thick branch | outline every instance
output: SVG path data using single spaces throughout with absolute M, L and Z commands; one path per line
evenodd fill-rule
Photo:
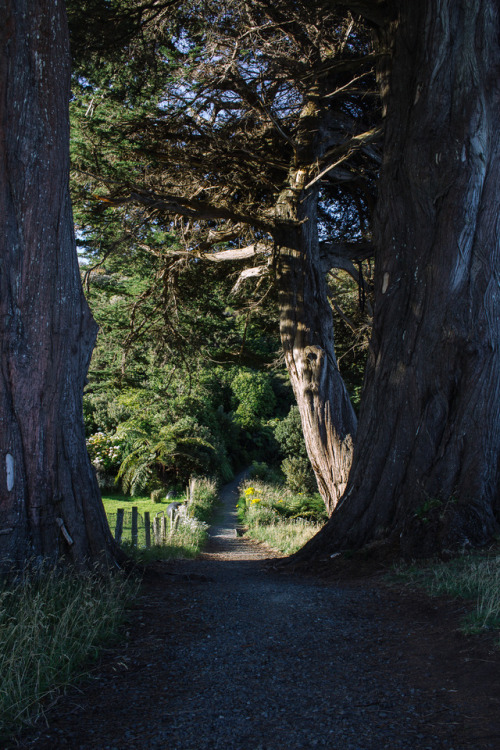
M 366 242 L 344 243 L 339 242 L 334 244 L 328 243 L 321 243 L 320 248 L 322 266 L 325 273 L 334 268 L 339 268 L 351 272 L 352 265 L 352 261 L 358 262 L 373 257 L 374 251 L 373 244 Z

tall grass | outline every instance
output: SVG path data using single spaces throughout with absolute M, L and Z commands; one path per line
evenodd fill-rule
M 277 521 L 268 525 L 260 525 L 249 528 L 248 534 L 251 538 L 264 543 L 273 549 L 285 555 L 291 555 L 305 545 L 307 541 L 321 529 L 322 524 L 315 524 L 308 521 L 299 519 L 291 520 Z
M 318 532 L 327 518 L 324 504 L 318 493 L 293 492 L 280 485 L 254 479 L 241 484 L 238 505 L 238 514 L 240 521 L 247 529 L 247 535 L 256 540 L 264 543 L 282 554 L 292 554 L 302 547 L 310 538 Z
M 491 628 L 500 629 L 500 554 L 482 555 L 476 553 L 462 556 L 447 562 L 434 563 L 420 568 L 411 567 L 399 568 L 396 572 L 397 577 L 423 588 L 432 595 L 447 595 L 470 600 L 475 604 L 461 625 L 464 632 L 472 633 Z
M 218 491 L 218 486 L 215 480 L 207 478 L 200 478 L 195 480 L 191 499 L 188 506 L 189 517 L 190 516 L 206 523 L 210 522 L 220 501 Z
M 55 569 L 25 573 L 16 583 L 0 582 L 0 739 L 4 739 L 23 724 L 37 717 L 42 709 L 42 702 L 58 689 L 74 680 L 89 662 L 97 656 L 100 647 L 116 635 L 125 607 L 134 595 L 138 584 L 119 575 L 77 575 Z
M 189 503 L 185 503 L 183 498 L 178 498 L 176 502 L 182 502 L 176 513 L 175 520 L 171 525 L 170 518 L 166 519 L 168 532 L 164 544 L 154 544 L 148 549 L 145 545 L 145 535 L 144 516 L 139 513 L 138 536 L 138 547 L 134 547 L 131 542 L 131 513 L 126 510 L 123 529 L 122 546 L 129 556 L 140 563 L 179 558 L 194 558 L 200 553 L 208 537 L 208 524 L 220 502 L 217 481 L 207 478 L 198 478 L 193 481 Z M 103 499 L 111 531 L 115 527 L 117 503 L 110 503 L 108 498 Z M 148 502 L 143 507 L 149 511 L 152 506 L 152 518 L 159 514 L 166 515 L 166 504 Z M 141 510 L 140 502 L 131 502 Z

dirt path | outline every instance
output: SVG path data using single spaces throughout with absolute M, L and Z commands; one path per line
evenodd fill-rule
M 331 750 L 479 750 L 500 748 L 500 703 L 499 654 L 491 651 L 487 641 L 473 641 L 455 633 L 459 605 L 430 603 L 425 597 L 405 596 L 387 590 L 375 580 L 341 584 L 269 572 L 269 550 L 236 535 L 235 483 L 223 490 L 224 509 L 213 528 L 208 548 L 199 560 L 156 565 L 146 577 L 141 597 L 131 618 L 127 646 L 106 654 L 92 678 L 58 702 L 47 714 L 48 723 L 18 740 L 20 748 L 90 750 L 136 749 L 167 750 L 291 750 L 298 748 L 327 748 Z

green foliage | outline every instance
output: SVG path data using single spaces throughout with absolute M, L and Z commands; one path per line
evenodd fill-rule
M 303 457 L 307 458 L 307 452 L 304 439 L 303 434 L 299 409 L 297 405 L 292 405 L 287 416 L 275 423 L 274 430 L 275 437 L 280 447 L 281 452 L 284 456 Z
M 327 518 L 323 501 L 319 494 L 293 493 L 278 485 L 253 480 L 241 484 L 238 502 L 238 514 L 240 521 L 247 529 L 248 535 L 285 554 L 291 554 L 305 544 L 321 527 Z
M 254 480 L 245 482 L 241 485 L 238 505 L 238 511 L 241 522 L 250 526 L 273 523 L 281 519 L 298 519 L 307 520 L 316 523 L 323 523 L 327 521 L 327 515 L 323 501 L 319 493 L 293 492 L 279 485 Z
M 193 492 L 188 507 L 190 516 L 207 523 L 212 520 L 213 515 L 219 503 L 218 486 L 216 481 L 205 478 L 196 478 L 193 483 Z
M 298 406 L 292 405 L 288 414 L 284 419 L 274 421 L 274 435 L 280 447 L 281 454 L 285 456 L 281 464 L 281 469 L 285 477 L 287 486 L 292 492 L 314 492 L 316 488 L 316 482 L 312 468 L 309 461 L 303 435 L 300 414 Z
M 72 682 L 83 673 L 88 662 L 95 658 L 101 646 L 115 636 L 125 608 L 136 592 L 136 584 L 116 574 L 107 576 L 97 575 L 78 576 L 55 570 L 27 571 L 21 580 L 11 585 L 6 582 L 0 583 L 0 672 L 2 676 L 2 686 L 0 692 L 0 739 L 7 739 L 8 735 L 21 725 L 35 719 L 41 711 L 41 702 L 60 688 Z
M 252 480 L 260 480 L 272 484 L 280 484 L 283 477 L 281 472 L 273 466 L 269 466 L 266 462 L 253 461 L 249 470 L 249 478 Z
M 274 383 L 280 395 L 280 408 L 289 408 L 291 393 L 282 383 L 282 379 L 233 362 L 229 349 L 242 349 L 242 323 L 238 313 L 227 309 L 228 280 L 218 272 L 203 271 L 204 281 L 211 275 L 214 283 L 209 287 L 200 282 L 200 268 L 187 263 L 177 275 L 175 285 L 167 290 L 158 287 L 156 262 L 128 239 L 125 243 L 134 268 L 127 268 L 125 258 L 115 254 L 96 270 L 87 273 L 87 293 L 90 305 L 101 329 L 92 360 L 83 404 L 91 457 L 97 469 L 120 473 L 121 485 L 134 494 L 176 484 L 186 485 L 192 473 L 217 475 L 224 481 L 230 481 L 235 469 L 264 454 L 275 451 L 273 434 L 265 424 L 275 406 Z M 268 322 L 258 318 L 246 326 L 245 359 L 252 358 L 254 364 L 265 363 L 274 355 L 278 344 L 275 331 L 272 335 L 267 331 Z M 120 230 L 111 216 L 110 222 L 87 235 L 94 258 L 98 258 L 99 231 L 110 231 L 109 244 Z M 111 446 L 120 448 L 120 463 L 111 463 Z M 170 248 L 175 239 L 165 235 L 163 239 Z M 106 453 L 102 444 L 105 439 L 110 446 Z M 160 243 L 159 229 L 153 241 Z M 153 305 L 157 295 L 162 304 Z
M 272 416 L 277 401 L 273 391 L 270 377 L 267 373 L 260 371 L 241 370 L 235 375 L 231 385 L 237 405 L 235 415 L 236 421 L 244 429 L 250 431 L 258 428 L 264 419 Z
M 165 490 L 163 489 L 154 489 L 150 494 L 150 496 L 151 500 L 155 503 L 162 503 L 165 498 Z
M 158 427 L 156 431 L 145 429 L 140 423 L 144 418 L 143 414 L 138 421 L 132 418 L 119 426 L 119 433 L 125 445 L 131 445 L 131 450 L 122 462 L 117 477 L 121 481 L 124 491 L 133 494 L 145 490 L 157 477 L 166 478 L 174 472 L 179 476 L 187 477 L 196 472 L 202 472 L 211 468 L 211 461 L 215 452 L 213 445 L 207 440 L 208 430 L 199 425 L 193 418 L 185 417 L 174 424 Z
M 122 443 L 119 437 L 101 432 L 97 432 L 90 436 L 86 442 L 89 455 L 95 467 L 105 472 L 116 471 L 120 465 L 122 456 Z
M 301 456 L 288 456 L 281 464 L 281 469 L 285 477 L 287 487 L 293 492 L 314 492 L 316 488 L 316 481 L 308 458 Z

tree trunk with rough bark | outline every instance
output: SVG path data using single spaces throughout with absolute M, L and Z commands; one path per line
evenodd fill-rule
M 407 557 L 487 543 L 498 528 L 500 476 L 500 254 L 498 209 L 500 202 L 500 8 L 495 0 L 472 0 L 466 3 L 451 3 L 444 0 L 401 0 L 393 33 L 392 71 L 388 83 L 384 164 L 380 180 L 376 232 L 376 301 L 374 325 L 352 470 L 346 492 L 327 526 L 298 554 L 304 559 L 346 548 L 357 548 L 378 539 L 396 540 Z
M 356 431 L 356 417 L 337 364 L 334 348 L 333 319 L 327 293 L 325 276 L 319 250 L 317 214 L 318 192 L 317 186 L 304 190 L 304 184 L 310 174 L 310 167 L 321 154 L 321 121 L 313 98 L 305 105 L 297 138 L 299 146 L 296 165 L 290 170 L 288 187 L 283 190 L 277 203 L 275 241 L 277 248 L 276 268 L 280 303 L 280 333 L 286 364 L 300 413 L 305 442 L 311 464 L 328 513 L 332 513 L 344 491 L 350 471 L 354 436 Z
M 110 534 L 95 476 L 86 451 L 82 406 L 83 387 L 97 330 L 83 295 L 76 252 L 69 192 L 69 131 L 70 59 L 66 17 L 63 0 L 0 0 L 0 218 L 0 340 L 1 344 L 0 401 L 0 567 L 19 566 L 29 559 L 45 558 L 54 561 L 63 557 L 82 569 L 100 561 L 113 561 L 118 551 Z

